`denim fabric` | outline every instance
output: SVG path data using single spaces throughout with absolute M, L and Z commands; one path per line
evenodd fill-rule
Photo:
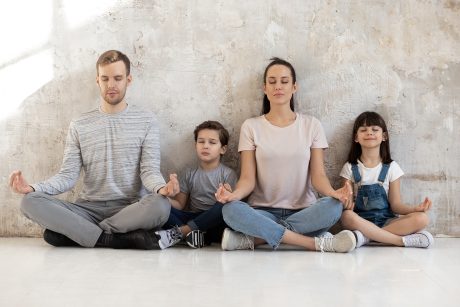
M 205 236 L 207 242 L 219 242 L 223 231 L 226 226 L 222 216 L 222 211 L 223 205 L 217 201 L 209 210 L 198 212 L 192 212 L 179 210 L 172 207 L 169 218 L 163 227 L 167 229 L 176 226 L 181 226 L 186 224 L 193 230 L 200 230 L 208 233 Z
M 275 250 L 279 245 L 286 229 L 309 236 L 316 236 L 326 231 L 339 220 L 343 207 L 339 201 L 330 197 L 326 197 L 320 199 L 309 207 L 298 210 L 294 210 L 275 208 L 265 208 L 261 207 L 253 208 L 246 203 L 239 201 L 235 201 L 224 205 L 223 211 L 223 216 L 225 221 L 232 229 L 254 237 L 261 238 L 267 242 Z
M 354 211 L 361 217 L 371 222 L 380 227 L 382 227 L 386 224 L 387 220 L 395 217 L 390 208 L 387 194 L 383 186 L 383 184 L 389 168 L 389 164 L 383 164 L 382 169 L 379 175 L 379 183 L 368 185 L 360 185 L 361 177 L 358 170 L 358 166 L 356 164 L 352 164 L 352 169 L 354 180 L 358 185 L 358 189 L 356 198 Z

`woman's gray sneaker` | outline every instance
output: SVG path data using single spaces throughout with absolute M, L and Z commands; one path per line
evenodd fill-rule
M 356 245 L 356 240 L 355 236 L 352 231 L 347 230 L 343 230 L 337 234 L 332 237 L 315 237 L 315 246 L 317 251 L 326 252 L 337 252 L 346 253 L 351 251 L 355 249 Z
M 250 249 L 254 250 L 254 239 L 252 236 L 246 235 L 242 233 L 230 230 L 229 228 L 226 228 L 223 233 L 222 241 L 221 246 L 223 250 L 231 251 L 232 250 L 241 250 Z

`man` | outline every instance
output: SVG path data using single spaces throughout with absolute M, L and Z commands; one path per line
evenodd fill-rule
M 158 242 L 159 237 L 152 230 L 160 227 L 168 220 L 170 205 L 166 197 L 178 193 L 178 180 L 172 177 L 167 185 L 160 173 L 160 148 L 158 124 L 153 114 L 129 104 L 125 101 L 126 90 L 132 81 L 130 70 L 130 62 L 126 55 L 116 50 L 111 50 L 102 54 L 96 64 L 97 72 L 96 81 L 99 87 L 101 96 L 99 108 L 84 114 L 78 119 L 71 122 L 66 141 L 63 163 L 59 173 L 44 182 L 29 185 L 20 171 L 14 171 L 10 176 L 10 186 L 14 192 L 25 194 L 21 204 L 21 210 L 25 216 L 46 228 L 43 238 L 50 244 L 56 246 L 65 246 L 80 245 L 86 247 L 98 246 L 103 247 L 145 249 L 159 249 Z M 69 190 L 77 183 L 82 167 L 84 171 L 83 181 L 84 185 L 79 199 L 74 203 L 60 200 L 52 196 Z

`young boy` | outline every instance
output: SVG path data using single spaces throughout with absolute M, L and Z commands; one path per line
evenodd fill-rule
M 176 174 L 170 175 L 170 180 L 174 186 L 180 186 L 180 191 L 174 196 L 169 198 L 172 207 L 169 218 L 163 227 L 168 229 L 155 232 L 161 237 L 159 244 L 161 249 L 173 246 L 184 238 L 190 247 L 197 248 L 202 248 L 205 244 L 204 232 L 208 243 L 216 237 L 220 237 L 225 226 L 222 215 L 223 205 L 216 201 L 214 193 L 222 184 L 230 191 L 236 185 L 237 175 L 233 170 L 220 162 L 221 157 L 226 153 L 229 136 L 228 132 L 218 121 L 205 121 L 196 127 L 194 131 L 195 146 L 199 162 L 198 167 L 187 169 L 180 177 L 178 182 Z M 184 210 L 188 204 L 188 211 Z

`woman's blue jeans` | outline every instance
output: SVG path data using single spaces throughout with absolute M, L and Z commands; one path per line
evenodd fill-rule
M 343 207 L 340 201 L 330 197 L 326 197 L 317 200 L 315 203 L 306 208 L 297 210 L 274 208 L 265 208 L 261 207 L 255 208 L 251 207 L 246 203 L 239 201 L 234 201 L 224 205 L 222 212 L 224 220 L 232 229 L 254 237 L 260 238 L 264 240 L 274 249 L 278 247 L 286 229 L 290 230 L 297 233 L 313 237 L 325 232 L 340 219 L 342 213 Z

